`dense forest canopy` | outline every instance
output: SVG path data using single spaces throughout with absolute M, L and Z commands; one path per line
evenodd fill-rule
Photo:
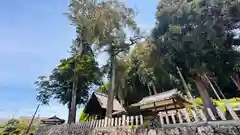
M 192 0 L 188 1 L 184 0 L 177 1 L 171 0 L 162 0 L 157 7 L 156 17 L 157 21 L 150 37 L 145 37 L 145 41 L 137 44 L 132 51 L 125 56 L 117 59 L 117 74 L 116 81 L 115 96 L 127 106 L 134 102 L 138 101 L 143 97 L 176 88 L 181 91 L 185 92 L 181 79 L 177 70 L 179 68 L 189 87 L 193 96 L 198 97 L 200 95 L 205 102 L 205 106 L 212 107 L 210 97 L 217 98 L 217 96 L 211 88 L 208 81 L 209 80 L 218 91 L 217 92 L 220 96 L 220 98 L 239 96 L 239 91 L 237 90 L 239 87 L 239 53 L 235 47 L 238 46 L 239 40 L 236 31 L 239 27 L 239 17 L 235 16 L 238 11 L 239 3 L 236 1 L 220 1 L 214 0 L 210 1 L 202 0 Z
M 142 37 L 138 26 L 134 20 L 135 15 L 135 11 L 117 0 L 97 2 L 93 0 L 89 1 L 83 0 L 72 0 L 69 6 L 69 17 L 77 29 L 77 38 L 72 46 L 72 52 L 79 52 L 80 49 L 81 54 L 77 53 L 66 59 L 61 61 L 61 64 L 55 69 L 49 77 L 40 79 L 37 83 L 38 87 L 38 100 L 46 104 L 51 97 L 57 99 L 63 104 L 68 104 L 70 108 L 73 86 L 73 73 L 76 73 L 79 84 L 77 88 L 77 104 L 85 104 L 92 85 L 102 85 L 96 90 L 102 92 L 109 94 L 110 99 L 114 96 L 126 107 L 141 100 L 145 96 L 152 95 L 175 88 L 184 93 L 186 90 L 178 73 L 181 72 L 193 97 L 202 97 L 204 107 L 212 107 L 213 104 L 210 98 L 218 98 L 215 91 L 220 95 L 220 98 L 226 98 L 240 96 L 240 73 L 240 53 L 237 48 L 240 43 L 239 36 L 235 34 L 239 31 L 240 25 L 240 3 L 236 0 L 161 0 L 157 6 L 156 13 L 156 24 L 149 36 Z M 98 67 L 94 53 L 100 52 L 90 49 L 94 47 L 105 50 L 109 54 L 110 58 L 108 63 L 102 67 Z M 125 30 L 128 26 L 134 33 L 133 37 L 127 39 Z M 105 84 L 102 83 L 104 74 L 108 76 L 109 81 Z M 77 64 L 76 68 L 71 67 L 72 60 Z M 212 89 L 210 83 L 215 87 L 216 91 Z M 134 45 L 133 49 L 129 49 L 131 45 Z M 144 41 L 138 42 L 144 37 Z M 110 101 L 108 105 L 112 105 Z

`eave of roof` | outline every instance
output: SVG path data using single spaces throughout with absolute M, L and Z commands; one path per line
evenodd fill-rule
M 96 96 L 99 103 L 100 103 L 101 107 L 106 109 L 107 107 L 108 95 L 102 94 L 103 93 L 94 92 L 95 96 Z M 125 110 L 118 100 L 115 98 L 113 100 L 113 110 L 116 111 L 125 111 Z
M 145 97 L 140 101 L 137 103 L 131 105 L 132 107 L 137 106 L 139 106 L 149 104 L 156 102 L 162 101 L 170 99 L 177 97 L 181 98 L 184 102 L 188 103 L 192 103 L 189 101 L 178 92 L 177 89 L 173 89 L 173 90 L 168 91 L 156 94 L 156 95 L 149 96 Z

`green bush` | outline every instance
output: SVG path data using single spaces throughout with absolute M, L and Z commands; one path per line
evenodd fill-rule
M 88 114 L 84 113 L 84 111 L 82 111 L 80 115 L 80 117 L 79 121 L 82 122 L 86 122 L 89 116 Z
M 239 103 L 240 105 L 240 98 L 231 98 L 229 99 L 216 100 L 214 98 L 213 101 L 214 105 L 218 106 L 223 112 L 226 112 L 226 108 L 225 103 L 229 103 L 230 104 L 232 108 L 236 108 Z M 203 104 L 201 98 L 197 98 L 193 101 L 195 101 L 197 108 L 201 109 L 203 108 Z M 193 109 L 194 107 L 194 105 L 191 105 L 189 108 Z

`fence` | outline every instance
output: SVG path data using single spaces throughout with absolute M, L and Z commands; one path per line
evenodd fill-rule
M 176 124 L 191 123 L 203 122 L 207 122 L 207 118 L 203 111 L 204 110 L 194 110 L 180 109 L 182 110 L 178 110 L 169 112 L 159 112 L 158 118 L 155 118 L 153 122 L 159 126 L 166 127 L 167 125 Z M 107 127 L 128 126 L 136 126 L 143 125 L 144 120 L 142 115 L 136 116 L 127 116 L 123 115 L 122 117 L 116 118 L 107 118 L 98 120 L 94 120 L 87 122 L 78 123 L 79 128 L 99 127 Z M 217 117 L 209 107 L 207 110 L 207 112 L 213 122 L 214 121 L 219 120 L 231 122 L 234 121 L 237 123 L 239 122 L 239 118 L 236 113 L 233 109 L 229 104 L 225 104 L 227 113 L 228 111 L 231 118 L 227 118 L 224 112 L 218 107 L 216 107 L 217 113 Z M 238 106 L 239 111 L 240 110 L 240 106 Z
M 201 109 L 195 110 L 191 110 L 187 111 L 187 109 L 181 109 L 183 110 L 178 110 L 180 111 L 165 113 L 167 112 L 161 112 L 159 113 L 160 123 L 163 125 L 187 123 L 205 122 L 207 121 L 207 117 L 206 116 Z M 209 108 L 207 108 L 207 112 L 210 117 L 211 121 L 221 120 L 222 121 L 234 121 L 239 122 L 239 118 L 234 110 L 230 105 L 230 104 L 227 103 L 225 104 L 226 108 L 226 112 L 224 112 L 218 107 L 216 107 L 217 115 L 214 115 L 213 111 Z M 236 109 L 236 110 L 240 109 L 240 108 L 238 105 Z M 225 115 L 228 114 L 228 116 Z M 230 118 L 228 117 L 229 115 L 230 117 Z
M 116 126 L 114 127 L 121 126 L 128 126 L 133 125 L 131 126 L 143 125 L 143 117 L 142 115 L 134 116 L 130 116 L 122 115 L 122 117 L 114 118 L 107 118 L 107 117 L 104 119 L 96 120 L 92 120 L 88 122 L 84 122 L 78 123 L 77 124 L 79 128 L 84 128 L 101 127 L 112 127 Z
M 107 118 L 99 120 L 94 120 L 87 122 L 78 123 L 70 125 L 67 124 L 54 126 L 44 127 L 39 128 L 35 135 L 43 135 L 47 134 L 50 135 L 65 135 L 75 134 L 92 135 L 107 134 L 120 135 L 124 134 L 129 135 L 135 135 L 139 134 L 144 135 L 154 135 L 158 134 L 163 135 L 183 135 L 181 134 L 188 135 L 219 135 L 228 134 L 232 135 L 236 134 L 236 135 L 240 134 L 240 121 L 235 110 L 228 104 L 226 104 L 226 112 L 228 112 L 230 117 L 226 117 L 226 113 L 221 110 L 220 108 L 216 107 L 217 115 L 214 115 L 213 111 L 209 108 L 206 110 L 211 119 L 209 122 L 206 117 L 202 110 L 190 110 L 184 109 L 173 112 L 162 112 L 154 119 L 147 122 L 147 127 L 143 126 L 145 121 L 142 115 L 134 116 L 124 116 L 117 118 Z M 240 107 L 236 108 L 240 110 Z

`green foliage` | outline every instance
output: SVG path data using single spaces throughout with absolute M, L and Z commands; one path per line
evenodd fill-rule
M 235 50 L 232 46 L 234 41 L 234 33 L 230 31 L 235 27 L 236 21 L 232 19 L 231 10 L 237 5 L 237 1 L 235 0 L 230 3 L 226 0 L 219 1 L 217 0 L 208 1 L 204 0 L 178 1 L 174 0 L 161 0 L 157 9 L 156 17 L 157 19 L 157 23 L 152 35 L 154 39 L 158 57 L 162 59 L 165 70 L 172 75 L 177 78 L 176 66 L 180 67 L 184 76 L 195 91 L 196 89 L 194 81 L 197 74 L 207 73 L 209 76 L 214 78 L 226 94 L 230 90 L 225 87 L 230 84 L 229 77 L 232 73 L 236 71 L 234 68 L 239 62 L 240 53 Z M 156 56 L 154 60 L 158 60 Z
M 157 22 L 155 28 L 153 29 L 151 37 L 146 38 L 146 41 L 139 43 L 129 53 L 129 47 L 134 44 L 133 39 L 129 40 L 132 43 L 126 42 L 126 37 L 125 28 L 130 28 L 139 37 L 139 29 L 134 19 L 136 14 L 132 8 L 128 8 L 122 3 L 116 0 L 107 1 L 85 0 L 71 0 L 69 7 L 68 17 L 76 27 L 77 37 L 71 48 L 73 56 L 67 59 L 62 59 L 60 65 L 55 68 L 50 76 L 46 77 L 42 76 L 36 83 L 38 87 L 37 90 L 38 94 L 37 99 L 46 105 L 51 98 L 58 99 L 60 103 L 70 105 L 72 95 L 73 73 L 77 74 L 78 85 L 77 96 L 77 104 L 84 104 L 87 100 L 89 91 L 92 85 L 99 85 L 101 74 L 94 57 L 91 47 L 96 45 L 98 49 L 103 49 L 109 53 L 110 57 L 110 61 L 104 70 L 112 80 L 113 63 L 116 64 L 116 73 L 114 85 L 114 95 L 125 107 L 140 100 L 145 96 L 175 88 L 182 89 L 179 76 L 176 70 L 176 66 L 180 67 L 185 78 L 192 89 L 195 96 L 198 96 L 195 85 L 195 77 L 199 74 L 206 73 L 212 80 L 218 83 L 224 94 L 234 95 L 233 88 L 229 78 L 234 73 L 239 75 L 239 61 L 240 53 L 235 50 L 232 45 L 235 41 L 233 29 L 237 27 L 236 24 L 240 19 L 236 17 L 239 5 L 236 0 L 229 1 L 225 0 L 220 1 L 216 0 L 207 1 L 205 0 L 161 0 L 157 8 L 156 18 Z M 109 93 L 110 85 L 110 81 L 97 89 L 98 92 Z M 89 115 L 82 113 L 80 119 L 84 122 Z M 196 98 L 197 107 L 201 107 L 202 101 Z M 222 101 L 213 101 L 221 107 Z
M 5 124 L 3 128 L 0 132 L 1 135 L 21 135 L 26 133 L 27 131 L 28 125 L 29 127 L 29 122 L 24 120 L 22 120 L 10 119 L 6 125 Z M 29 132 L 32 133 L 38 128 L 34 125 L 33 124 Z
M 73 56 L 69 58 L 61 60 L 59 65 L 53 70 L 51 75 L 48 77 L 39 77 L 37 82 L 36 80 L 36 83 L 38 96 L 37 94 L 37 99 L 44 104 L 48 104 L 51 98 L 56 99 L 62 104 L 66 105 L 64 104 L 70 105 L 71 101 L 71 93 L 73 81 L 73 73 L 74 71 L 77 75 L 78 81 L 79 82 L 77 86 L 77 104 L 85 104 L 88 98 L 88 93 L 92 86 L 93 85 L 98 85 L 100 84 L 101 74 L 96 61 L 93 55 L 88 53 L 81 56 Z M 75 63 L 75 67 L 73 70 L 73 63 Z
M 84 113 L 84 111 L 82 111 L 80 115 L 79 121 L 82 122 L 86 122 L 89 116 L 88 114 Z
M 113 65 L 115 64 L 115 57 L 121 52 L 125 52 L 129 49 L 130 45 L 134 45 L 131 38 L 131 43 L 126 43 L 126 36 L 125 29 L 128 28 L 138 34 L 139 30 L 133 18 L 135 17 L 135 13 L 133 9 L 127 7 L 121 2 L 117 0 L 106 1 L 84 0 L 71 0 L 69 7 L 69 12 L 68 14 L 70 19 L 79 29 L 79 34 L 80 32 L 84 43 L 95 44 L 99 50 L 104 48 L 105 51 L 109 53 L 111 69 L 109 65 L 107 71 L 109 77 L 111 76 L 112 83 L 113 85 L 110 89 L 114 89 L 116 83 L 114 82 L 117 77 L 113 76 L 114 69 Z M 124 98 L 123 92 L 119 92 L 117 89 L 116 91 L 122 94 L 117 94 Z M 109 96 L 109 100 L 112 102 L 113 97 Z M 122 86 L 120 83 L 118 86 Z M 111 90 L 109 93 L 110 96 L 110 92 L 114 90 Z
M 230 99 L 216 100 L 214 100 L 214 104 L 216 104 L 222 111 L 226 112 L 226 108 L 225 103 L 229 103 L 230 104 L 232 108 L 236 108 L 238 104 L 239 106 L 240 102 L 240 98 L 232 98 Z
M 195 78 L 197 74 L 205 73 L 220 86 L 224 94 L 230 94 L 226 97 L 233 97 L 235 88 L 228 89 L 230 84 L 232 86 L 229 76 L 234 72 L 238 72 L 239 59 L 240 53 L 235 50 L 232 46 L 236 39 L 233 38 L 235 33 L 231 32 L 236 21 L 232 19 L 231 9 L 237 5 L 237 0 L 233 0 L 231 4 L 226 0 L 222 1 L 213 0 L 212 2 L 203 0 L 182 1 L 170 0 L 161 0 L 158 6 L 156 16 L 157 21 L 156 26 L 153 30 L 152 37 L 143 42 L 136 45 L 132 51 L 126 56 L 117 58 L 116 63 L 116 83 L 115 96 L 127 106 L 132 103 L 138 102 L 143 97 L 154 93 L 154 89 L 158 92 L 160 92 L 174 88 L 183 89 L 179 76 L 176 70 L 176 66 L 180 67 L 185 79 L 191 88 L 193 95 L 199 96 L 195 84 Z M 98 89 L 100 91 L 106 91 L 104 86 Z M 213 93 L 209 92 L 212 97 L 214 97 Z M 149 91 L 148 85 L 150 85 L 150 89 Z
M 115 48 L 123 49 L 121 45 L 125 46 L 126 43 L 124 43 L 126 35 L 125 36 L 124 28 L 127 27 L 137 32 L 139 31 L 138 27 L 133 19 L 136 14 L 132 8 L 128 8 L 121 2 L 117 0 L 106 1 L 86 0 L 71 0 L 69 7 L 69 11 L 68 15 L 70 19 L 73 23 L 75 25 L 80 29 L 79 33 L 81 33 L 86 43 L 92 44 L 96 44 L 100 48 L 104 46 L 115 45 Z
M 147 96 L 151 94 L 149 93 L 153 94 L 153 87 L 155 87 L 156 91 L 157 92 L 161 92 L 163 87 L 164 88 L 168 90 L 174 88 L 173 83 L 169 75 L 161 65 L 161 62 L 160 64 L 155 62 L 153 58 L 155 57 L 151 54 L 153 54 L 154 48 L 155 50 L 153 43 L 150 42 L 152 41 L 145 41 L 145 42 L 138 44 L 132 51 L 129 55 L 123 57 L 119 57 L 116 61 L 116 83 L 115 92 L 114 94 L 117 99 L 122 102 L 124 106 L 127 106 L 140 100 L 145 96 Z M 97 91 L 106 93 L 107 87 L 110 84 L 104 84 L 104 85 L 98 88 Z M 151 92 L 149 92 L 148 84 L 152 85 L 150 86 Z
M 102 85 L 96 89 L 96 91 L 101 93 L 108 94 L 108 85 L 110 84 L 104 84 Z
M 95 120 L 97 118 L 89 117 L 90 115 L 89 114 L 84 112 L 83 110 L 80 115 L 79 122 L 86 122 L 91 120 Z
M 226 112 L 226 108 L 225 103 L 229 103 L 230 104 L 232 108 L 236 108 L 238 104 L 239 106 L 240 102 L 240 98 L 231 98 L 227 99 L 224 99 L 220 100 L 212 99 L 215 106 L 217 106 L 224 112 Z M 197 104 L 197 107 L 202 109 L 203 108 L 203 104 L 201 99 L 200 98 L 196 98 L 195 100 L 196 106 Z M 192 108 L 190 109 L 193 109 L 193 105 L 188 109 Z

